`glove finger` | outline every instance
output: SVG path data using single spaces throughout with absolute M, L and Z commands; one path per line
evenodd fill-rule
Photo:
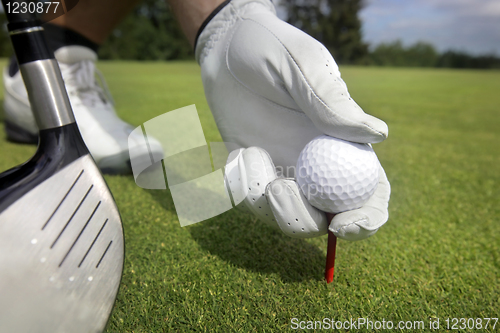
M 242 178 L 240 171 L 239 165 L 240 157 L 244 150 L 244 148 L 240 148 L 232 151 L 228 156 L 224 172 L 224 179 L 225 185 L 232 198 L 234 204 L 237 209 L 241 211 L 246 213 L 253 214 L 250 210 L 245 203 L 245 199 L 248 194 L 248 190 L 246 178 Z
M 272 212 L 265 195 L 266 185 L 277 178 L 275 167 L 269 154 L 263 149 L 256 147 L 251 147 L 241 151 L 241 153 L 238 158 L 238 171 L 240 176 L 241 182 L 238 186 L 240 187 L 239 193 L 245 193 L 243 202 L 249 210 L 267 224 L 276 228 L 276 223 Z
M 391 190 L 389 182 L 384 170 L 380 165 L 379 172 L 379 182 L 376 191 L 364 206 L 358 209 L 353 210 L 337 214 L 333 219 L 328 229 L 333 232 L 337 237 L 352 241 L 364 239 L 376 233 L 381 226 L 387 222 L 389 216 L 388 211 L 388 204 Z
M 266 191 L 266 196 L 280 229 L 287 235 L 294 238 L 308 238 L 317 237 L 326 234 L 328 226 L 325 213 L 311 206 L 303 194 L 298 185 L 293 179 L 276 179 L 267 186 Z
M 228 157 L 224 171 L 225 176 L 224 180 L 231 196 L 236 207 L 240 208 L 245 205 L 240 205 L 244 200 L 248 193 L 246 189 L 247 187 L 243 187 L 241 176 L 238 165 L 240 155 L 245 150 L 242 148 L 231 151 Z
M 291 95 L 298 105 L 308 116 L 319 130 L 328 135 L 355 142 L 366 143 L 373 143 L 380 142 L 386 139 L 388 135 L 388 128 L 385 122 L 364 112 L 351 97 L 345 83 L 342 79 L 337 65 L 332 56 L 323 45 L 308 36 L 297 33 L 297 35 L 302 35 L 302 39 L 295 36 L 294 40 L 290 40 L 290 36 L 285 35 L 281 36 L 281 40 L 294 60 L 289 62 L 291 79 L 287 85 Z

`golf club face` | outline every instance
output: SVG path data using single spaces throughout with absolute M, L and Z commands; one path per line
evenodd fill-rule
M 84 144 L 75 121 L 57 62 L 45 43 L 42 29 L 35 20 L 8 15 L 10 34 L 31 105 L 39 130 L 39 145 L 34 156 L 26 163 L 0 174 L 0 332 L 100 332 L 104 329 L 115 301 L 122 275 L 124 255 L 124 244 L 122 224 L 115 202 L 103 178 Z M 4 7 L 8 1 L 2 0 Z
M 103 330 L 112 309 L 120 283 L 124 256 L 123 230 L 117 208 L 101 175 L 90 155 L 86 154 L 72 162 L 25 194 L 0 214 L 0 265 L 2 269 L 0 275 L 0 323 L 0 332 L 99 332 Z

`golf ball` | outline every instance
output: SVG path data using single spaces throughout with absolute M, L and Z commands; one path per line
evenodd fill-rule
M 377 156 L 369 144 L 354 143 L 328 136 L 322 135 L 309 142 L 301 152 L 296 165 L 296 179 L 302 191 L 311 205 L 325 212 L 338 213 L 362 207 L 374 193 L 379 180 L 379 164 Z

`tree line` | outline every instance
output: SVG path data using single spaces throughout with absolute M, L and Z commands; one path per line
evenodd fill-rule
M 405 48 L 400 40 L 389 43 L 382 43 L 369 53 L 365 59 L 360 59 L 360 62 L 368 65 L 406 67 L 436 67 L 453 68 L 500 69 L 500 58 L 494 55 L 471 55 L 463 51 L 450 50 L 440 53 L 435 49 L 433 45 L 425 42 L 418 42 Z
M 364 7 L 364 0 L 281 0 L 281 4 L 286 12 L 288 22 L 306 32 L 324 44 L 330 51 L 338 63 L 344 64 L 387 66 L 422 67 L 479 68 L 500 68 L 500 58 L 495 55 L 472 55 L 465 52 L 451 50 L 439 53 L 433 45 L 425 42 L 418 42 L 409 46 L 404 46 L 401 41 L 380 44 L 371 49 L 362 39 L 359 11 Z M 145 0 L 114 30 L 99 52 L 100 59 L 155 60 L 194 59 L 193 50 L 183 35 L 179 26 L 164 0 Z M 0 20 L 4 28 L 0 38 L 0 56 L 6 57 L 11 55 L 12 50 L 5 26 L 5 17 L 2 12 Z
M 331 52 L 338 63 L 349 64 L 385 66 L 471 68 L 500 68 L 500 58 L 495 55 L 482 55 L 478 56 L 467 54 L 466 52 L 451 50 L 439 53 L 432 44 L 421 42 L 405 47 L 400 40 L 388 43 L 383 43 L 370 50 L 369 45 L 362 41 L 361 22 L 358 15 L 364 4 L 364 0 L 287 0 L 282 2 L 285 6 L 288 17 L 288 22 L 303 30 L 324 44 Z

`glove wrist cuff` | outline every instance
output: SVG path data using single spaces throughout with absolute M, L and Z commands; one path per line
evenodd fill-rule
M 204 20 L 197 32 L 194 45 L 194 50 L 196 50 L 197 45 L 200 35 L 210 21 L 227 5 L 232 1 L 230 0 L 226 0 L 214 9 L 210 15 Z
M 195 57 L 198 63 L 201 64 L 204 58 L 210 50 L 214 48 L 215 44 L 221 39 L 231 27 L 233 27 L 237 20 L 243 16 L 247 5 L 253 5 L 262 6 L 276 14 L 272 0 L 226 0 L 221 4 L 207 17 L 198 30 L 195 42 Z

